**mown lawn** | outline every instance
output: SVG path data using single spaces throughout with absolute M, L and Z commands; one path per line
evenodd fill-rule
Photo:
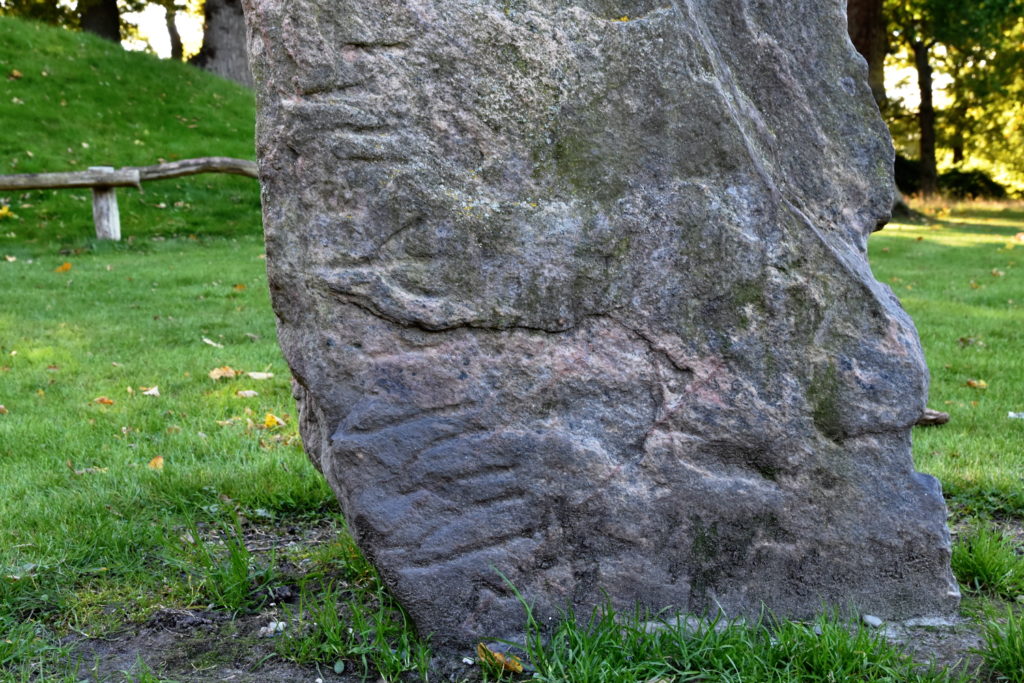
M 951 423 L 939 429 L 917 429 L 913 443 L 917 467 L 940 478 L 957 515 L 986 514 L 1023 518 L 1024 507 L 1024 419 L 1010 419 L 1009 413 L 1024 413 L 1024 234 L 1024 214 L 1019 207 L 965 207 L 955 210 L 941 210 L 935 219 L 922 224 L 896 223 L 870 239 L 870 258 L 877 278 L 891 286 L 917 323 L 932 376 L 930 406 L 951 413 Z
M 301 452 L 286 366 L 276 345 L 265 277 L 256 183 L 246 178 L 202 176 L 119 191 L 125 241 L 114 244 L 94 240 L 87 193 L 76 190 L 0 194 L 0 358 L 0 680 L 215 680 L 228 664 L 274 679 L 267 667 L 293 662 L 289 675 L 339 680 L 423 678 L 431 656 L 346 535 L 332 494 Z M 969 207 L 925 224 L 899 224 L 872 238 L 871 256 L 878 277 L 892 285 L 919 324 L 933 375 L 932 406 L 952 413 L 949 426 L 916 430 L 915 454 L 919 467 L 943 480 L 961 533 L 955 566 L 968 594 L 964 611 L 991 629 L 989 673 L 957 672 L 972 681 L 998 670 L 1010 678 L 1024 659 L 1019 617 L 1007 617 L 1024 589 L 1021 545 L 1011 537 L 1024 518 L 1021 439 L 1024 422 L 1006 416 L 1024 409 L 1023 286 L 1016 258 L 1023 254 L 1024 211 Z M 0 18 L 0 169 L 7 173 L 134 165 L 213 154 L 252 158 L 252 95 L 241 88 L 193 69 L 122 51 L 97 39 Z M 947 674 L 917 667 L 873 632 L 826 619 L 817 625 L 647 630 L 648 614 L 626 615 L 614 623 L 608 614 L 561 625 L 543 644 L 536 629 L 524 655 L 527 679 L 555 681 L 947 680 Z M 97 652 L 170 617 L 210 621 L 216 629 L 194 633 L 187 656 L 139 649 L 137 662 L 109 664 Z M 495 680 L 499 671 L 444 663 L 473 679 Z M 289 624 L 272 640 L 256 633 L 271 622 Z

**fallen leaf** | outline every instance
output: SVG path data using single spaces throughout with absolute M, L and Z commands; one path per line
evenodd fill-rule
M 992 269 L 991 274 L 994 277 L 1001 277 L 1005 276 L 1005 272 L 998 269 Z
M 54 269 L 54 272 L 62 273 L 67 272 L 71 270 L 73 266 L 70 262 L 64 262 L 63 264 Z
M 270 379 L 274 377 L 274 373 L 264 372 L 249 372 L 245 374 L 247 374 L 249 378 L 256 380 L 265 380 Z
M 57 371 L 60 369 L 59 365 L 53 364 L 49 365 L 45 368 L 49 371 L 54 372 L 52 371 Z
M 235 378 L 240 373 L 229 366 L 223 366 L 218 368 L 215 368 L 208 373 L 209 377 L 214 380 L 218 380 L 222 378 Z
M 8 218 L 9 217 L 14 217 L 13 213 L 8 205 L 0 206 L 0 219 Z
M 103 405 L 114 405 L 115 401 L 105 396 L 101 396 L 94 399 L 95 403 Z
M 1013 238 L 1015 241 L 1024 243 L 1024 232 L 1019 232 Z
M 516 673 L 523 673 L 523 666 L 521 662 L 517 657 L 493 651 L 483 643 L 478 643 L 476 650 L 479 660 L 489 666 Z
M 202 341 L 207 344 L 216 348 L 224 348 L 223 345 L 210 339 L 206 337 L 202 337 Z
M 12 69 L 8 75 L 8 80 L 17 80 L 22 78 L 23 74 L 20 70 L 16 69 Z
M 164 460 L 163 456 L 158 455 L 150 460 L 147 465 L 149 469 L 158 471 L 163 469 L 164 465 Z
M 285 421 L 279 417 L 271 413 L 267 413 L 264 419 L 264 428 L 271 429 L 285 424 Z
M 977 389 L 985 389 L 989 386 L 985 380 L 977 380 L 971 379 L 966 382 L 966 386 Z
M 920 242 L 924 240 L 924 237 L 922 236 L 918 236 L 916 239 L 916 241 Z
M 238 291 L 243 291 L 247 289 L 247 285 L 240 283 L 233 285 L 233 290 Z
M 236 396 L 242 398 L 254 398 L 258 396 L 258 392 L 251 390 L 241 390 L 236 392 Z
M 7 408 L 2 404 L 0 404 L 0 415 L 5 415 L 9 412 Z
M 4 258 L 6 262 L 12 263 L 17 261 L 17 257 L 12 255 L 5 255 Z
M 140 387 L 141 392 L 142 390 L 143 395 L 155 397 L 160 397 L 159 386 L 154 386 L 152 387 Z

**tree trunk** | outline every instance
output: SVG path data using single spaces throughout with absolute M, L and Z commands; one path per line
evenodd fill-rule
M 868 62 L 868 81 L 876 101 L 881 106 L 886 97 L 884 78 L 884 62 L 888 47 L 885 16 L 883 10 L 884 0 L 848 0 L 848 30 L 852 41 L 857 50 Z
M 78 5 L 81 18 L 80 25 L 83 30 L 94 34 L 117 43 L 121 41 L 120 24 L 120 12 L 116 0 L 81 0 Z
M 933 99 L 932 70 L 929 58 L 929 45 L 920 41 L 914 41 L 911 45 L 914 55 L 915 66 L 917 71 L 921 101 L 918 117 L 920 137 L 921 187 L 922 194 L 927 197 L 934 196 L 938 192 L 936 149 L 935 114 Z
M 245 26 L 240 0 L 205 0 L 205 30 L 202 48 L 192 61 L 197 66 L 250 87 L 254 85 L 248 63 Z
M 167 29 L 169 34 L 171 50 L 171 59 L 177 61 L 181 61 L 183 57 L 183 47 L 180 35 L 177 29 L 175 21 L 176 15 L 175 9 L 172 4 L 165 7 L 165 14 Z

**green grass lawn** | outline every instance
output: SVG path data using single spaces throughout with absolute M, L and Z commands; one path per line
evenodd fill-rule
M 940 478 L 957 514 L 983 513 L 1024 518 L 1024 419 L 1009 419 L 1008 413 L 1024 413 L 1024 241 L 1015 238 L 1024 230 L 1024 212 L 1018 209 L 943 211 L 939 218 L 922 225 L 894 224 L 870 239 L 870 257 L 877 278 L 890 285 L 917 323 L 932 376 L 930 406 L 951 414 L 951 423 L 940 428 L 918 429 L 914 436 L 914 455 L 919 468 Z
M 357 676 L 420 677 L 430 656 L 346 536 L 332 494 L 301 452 L 286 366 L 277 348 L 265 277 L 256 182 L 242 177 L 201 176 L 147 184 L 144 191 L 119 190 L 124 242 L 95 241 L 87 193 L 73 190 L 0 194 L 0 316 L 0 680 L 80 680 L 82 669 L 68 638 L 118 637 L 127 624 L 143 624 L 161 609 L 205 610 L 235 624 L 262 614 L 280 587 L 294 585 L 297 593 L 280 614 L 294 626 L 273 642 L 230 636 L 247 648 L 270 647 L 260 661 L 293 661 L 311 674 L 340 662 Z M 957 520 L 989 519 L 1018 527 L 1024 517 L 1024 420 L 1009 420 L 1007 412 L 1024 412 L 1024 271 L 1018 265 L 1024 246 L 1013 238 L 1024 229 L 1024 211 L 969 208 L 924 225 L 896 225 L 871 239 L 871 258 L 879 278 L 891 284 L 919 325 L 933 376 L 931 406 L 952 413 L 950 425 L 915 432 L 915 459 L 946 486 Z M 74 170 L 93 165 L 136 165 L 204 155 L 252 156 L 252 93 L 191 68 L 125 52 L 98 39 L 0 18 L 0 167 L 4 173 Z M 643 626 L 649 615 L 625 616 L 617 625 L 606 617 L 561 625 L 547 644 L 531 639 L 526 675 L 549 681 L 946 680 L 945 674 L 916 668 L 874 634 L 833 623 L 716 631 L 669 628 L 652 637 Z M 1020 546 L 984 525 L 958 558 L 972 613 L 991 626 L 995 669 L 1024 662 L 1019 617 L 1005 617 L 1024 581 Z M 120 678 L 152 681 L 169 674 L 142 662 Z M 269 551 L 251 540 L 292 534 L 300 542 Z M 210 371 L 227 366 L 240 374 L 212 380 Z M 491 681 L 500 675 L 485 668 L 475 675 Z

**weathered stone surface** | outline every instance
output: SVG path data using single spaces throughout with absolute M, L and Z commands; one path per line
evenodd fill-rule
M 889 290 L 872 278 L 865 256 L 866 237 L 889 214 L 892 152 L 846 29 L 843 0 L 333 0 L 247 0 L 251 54 L 259 92 L 258 128 L 269 273 L 281 344 L 293 371 L 305 446 L 337 493 L 355 536 L 422 630 L 444 646 L 470 646 L 477 638 L 515 635 L 523 613 L 497 572 L 509 577 L 545 618 L 571 602 L 584 611 L 608 592 L 615 604 L 756 615 L 763 604 L 782 615 L 808 616 L 829 602 L 888 620 L 953 614 L 958 604 L 939 484 L 912 469 L 909 429 L 923 413 L 928 379 L 915 329 Z

